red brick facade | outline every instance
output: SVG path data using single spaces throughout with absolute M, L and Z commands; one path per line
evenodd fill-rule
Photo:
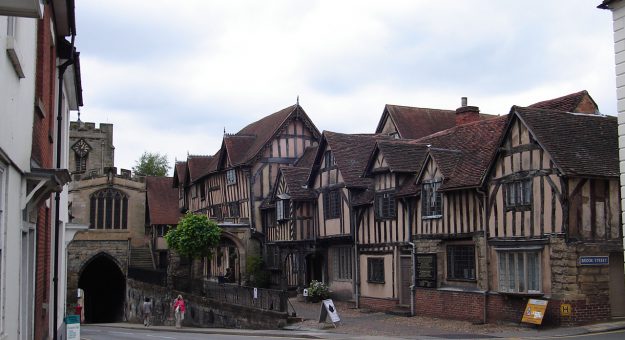
M 392 299 L 378 298 L 372 297 L 360 296 L 359 300 L 359 304 L 360 308 L 367 308 L 375 310 L 384 311 L 390 311 L 394 309 L 399 303 L 398 299 Z

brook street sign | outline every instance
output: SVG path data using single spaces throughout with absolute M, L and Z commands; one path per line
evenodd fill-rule
M 609 257 L 607 256 L 580 256 L 578 260 L 578 263 L 583 266 L 586 265 L 609 265 Z

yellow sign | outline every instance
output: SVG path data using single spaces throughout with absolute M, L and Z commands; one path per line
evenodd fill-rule
M 570 304 L 566 304 L 562 303 L 560 307 L 561 316 L 571 316 L 572 308 Z
M 545 313 L 548 302 L 547 300 L 529 299 L 522 318 L 522 322 L 534 324 L 539 325 L 541 324 Z

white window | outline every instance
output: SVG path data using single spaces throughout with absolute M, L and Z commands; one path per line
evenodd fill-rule
M 226 171 L 226 183 L 229 184 L 235 184 L 236 182 L 236 174 L 235 169 L 231 169 Z
M 281 199 L 276 202 L 276 217 L 277 221 L 280 221 L 288 219 L 290 214 L 289 205 L 289 200 Z
M 541 271 L 540 260 L 541 258 L 539 250 L 526 250 L 522 251 L 499 251 L 499 291 L 513 293 L 541 293 Z

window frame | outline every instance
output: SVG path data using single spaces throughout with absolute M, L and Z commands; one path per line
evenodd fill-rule
M 384 284 L 385 282 L 384 257 L 367 257 L 367 283 Z
M 442 180 L 433 180 L 431 181 L 423 181 L 421 188 L 422 219 L 429 219 L 442 218 L 443 214 L 443 206 L 442 193 L 438 190 L 441 184 L 442 184 Z
M 123 191 L 113 188 L 106 188 L 95 191 L 89 195 L 90 206 L 89 209 L 89 229 L 116 230 L 128 230 L 128 195 Z
M 531 177 L 510 181 L 503 183 L 504 205 L 506 211 L 520 211 L 531 210 L 533 203 L 533 182 Z
M 324 169 L 329 169 L 333 168 L 336 164 L 336 162 L 333 151 L 331 150 L 326 150 L 324 153 Z
M 341 217 L 341 204 L 342 204 L 340 188 L 336 188 L 338 189 L 333 189 L 324 191 L 323 194 L 324 219 L 327 220 L 339 218 Z
M 232 201 L 234 202 L 229 202 L 228 205 L 229 216 L 232 217 L 240 217 L 240 209 L 239 202 L 237 201 Z
M 229 185 L 233 185 L 237 183 L 236 173 L 236 169 L 235 170 L 234 168 L 226 170 L 225 178 L 226 176 L 226 184 Z
M 498 285 L 498 292 L 512 294 L 542 294 L 542 248 L 538 249 L 497 249 L 497 262 L 498 275 L 497 279 Z M 519 258 L 522 258 L 523 274 L 521 277 L 519 274 Z M 510 272 L 510 264 L 513 263 L 513 267 L 514 272 L 512 277 Z M 531 269 L 535 271 L 532 275 L 535 282 L 531 282 L 530 273 Z M 528 261 L 530 255 L 533 257 L 533 264 Z M 510 281 L 511 278 L 515 280 L 512 282 L 513 288 L 511 288 Z M 531 283 L 533 288 L 538 289 L 529 289 Z M 529 267 L 533 265 L 533 269 Z
M 374 213 L 375 211 L 375 217 L 377 220 L 394 219 L 397 215 L 397 207 L 395 195 L 395 191 L 387 191 L 381 192 L 375 194 L 374 202 L 375 206 Z
M 290 219 L 290 200 L 288 199 L 278 199 L 276 202 L 276 212 L 275 216 L 277 222 L 288 220 Z
M 471 244 L 448 244 L 446 247 L 446 279 L 456 281 L 468 281 L 475 282 L 477 279 L 476 256 L 475 249 L 475 245 Z M 463 270 L 469 269 L 470 271 L 467 275 L 461 274 L 456 276 L 458 269 Z M 464 268 L 465 266 L 470 268 Z
M 340 281 L 348 281 L 352 280 L 353 274 L 353 248 L 350 246 L 342 246 L 333 248 L 333 269 L 334 279 Z

